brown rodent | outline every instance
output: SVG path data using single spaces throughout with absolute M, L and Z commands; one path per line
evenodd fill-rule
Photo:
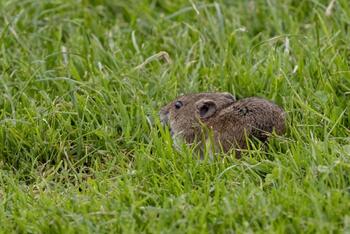
M 282 108 L 267 100 L 255 97 L 246 98 L 236 101 L 234 97 L 228 93 L 200 93 L 181 96 L 167 105 L 161 108 L 159 112 L 160 118 L 162 123 L 169 125 L 171 134 L 175 142 L 180 138 L 189 144 L 198 143 L 202 150 L 208 136 L 204 128 L 212 130 L 214 143 L 216 149 L 221 148 L 225 153 L 235 148 L 237 157 L 240 157 L 240 149 L 247 149 L 247 138 L 256 138 L 263 142 L 267 141 L 269 134 L 274 131 L 279 135 L 283 134 L 285 130 L 285 113 Z

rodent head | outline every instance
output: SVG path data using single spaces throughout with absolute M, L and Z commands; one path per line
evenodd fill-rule
M 211 118 L 220 110 L 230 105 L 235 102 L 235 97 L 229 93 L 223 92 L 225 93 L 206 93 L 190 94 L 179 97 L 165 106 L 160 109 L 159 113 L 160 119 L 162 123 L 167 125 L 170 127 L 170 131 L 173 138 L 175 141 L 179 135 L 181 139 L 182 138 L 188 143 L 192 143 L 197 135 L 199 134 L 200 128 L 200 121 L 204 121 Z

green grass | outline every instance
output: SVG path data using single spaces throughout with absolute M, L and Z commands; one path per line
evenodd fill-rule
M 329 8 L 330 0 L 274 0 L 238 1 L 132 0 L 124 1 L 0 0 L 0 232 L 12 233 L 218 233 L 350 233 L 350 100 L 350 5 L 348 0 L 338 0 Z M 160 107 L 182 93 L 202 91 L 228 91 L 239 97 L 258 96 L 273 100 L 288 112 L 287 135 L 272 140 L 266 152 L 252 148 L 240 161 L 226 154 L 213 161 L 193 159 L 191 149 L 185 148 L 180 152 L 174 151 L 168 132 L 160 129 L 157 114 Z M 170 60 L 164 56 L 156 56 L 164 50 L 169 56 Z

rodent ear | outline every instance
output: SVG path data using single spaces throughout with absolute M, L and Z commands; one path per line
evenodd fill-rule
M 215 102 L 211 100 L 201 100 L 196 103 L 198 113 L 201 118 L 208 118 L 215 114 L 217 107 Z

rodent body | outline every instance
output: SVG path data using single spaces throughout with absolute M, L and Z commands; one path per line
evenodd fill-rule
M 162 122 L 169 125 L 173 139 L 182 138 L 187 144 L 198 143 L 203 147 L 204 142 L 208 136 L 203 129 L 206 128 L 212 131 L 216 149 L 221 148 L 225 153 L 232 149 L 236 149 L 236 156 L 240 157 L 240 149 L 247 149 L 247 138 L 256 138 L 263 142 L 267 141 L 269 134 L 274 131 L 279 135 L 283 134 L 285 130 L 285 113 L 282 108 L 270 101 L 255 97 L 246 98 L 236 101 L 234 97 L 227 93 L 201 93 L 197 94 L 191 94 L 182 96 L 162 108 L 159 113 Z

